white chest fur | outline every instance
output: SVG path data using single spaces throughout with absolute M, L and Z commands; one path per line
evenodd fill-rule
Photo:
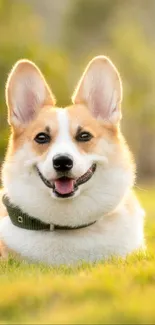
M 14 226 L 11 222 L 9 217 L 3 218 L 0 223 L 0 237 L 10 249 L 21 255 L 24 258 L 34 261 L 43 262 L 54 265 L 67 264 L 74 264 L 83 260 L 87 262 L 99 261 L 97 260 L 108 258 L 113 255 L 125 257 L 128 254 L 136 250 L 142 249 L 144 246 L 143 231 L 143 212 L 138 205 L 131 216 L 128 210 L 124 205 L 116 212 L 106 217 L 102 218 L 93 225 L 86 228 L 70 231 L 58 230 L 53 232 L 35 231 L 24 230 Z

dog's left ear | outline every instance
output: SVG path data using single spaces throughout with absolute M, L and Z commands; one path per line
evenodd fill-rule
M 21 126 L 23 127 L 29 123 L 39 111 L 43 106 L 48 105 L 55 106 L 55 99 L 38 67 L 32 62 L 28 60 L 19 60 L 14 66 L 8 78 L 6 86 L 6 101 L 8 108 L 8 119 L 9 123 L 15 127 Z
M 109 121 L 114 124 L 118 123 L 121 118 L 121 112 L 122 90 L 122 86 L 120 77 L 118 72 L 113 64 L 107 57 L 103 56 L 98 56 L 93 59 L 88 65 L 82 77 L 79 82 L 77 87 L 72 97 L 73 103 L 78 104 L 85 104 L 89 109 L 95 118 L 100 118 Z

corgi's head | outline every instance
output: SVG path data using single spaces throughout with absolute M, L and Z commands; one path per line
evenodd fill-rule
M 74 104 L 63 109 L 55 107 L 55 99 L 40 71 L 35 64 L 27 60 L 22 60 L 16 63 L 9 76 L 6 87 L 6 100 L 8 108 L 8 119 L 12 129 L 9 147 L 3 170 L 3 181 L 5 189 L 12 201 L 31 215 L 46 221 L 64 225 L 77 225 L 95 220 L 101 216 L 114 210 L 119 204 L 128 190 L 132 186 L 134 177 L 132 161 L 128 150 L 120 133 L 119 124 L 121 117 L 122 86 L 119 74 L 110 60 L 102 55 L 93 59 L 89 64 L 80 80 L 72 98 Z

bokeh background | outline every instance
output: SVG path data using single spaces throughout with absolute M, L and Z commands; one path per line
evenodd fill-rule
M 9 129 L 6 120 L 7 115 L 4 94 L 7 76 L 14 62 L 21 58 L 27 58 L 35 61 L 44 73 L 58 100 L 58 105 L 68 105 L 75 85 L 85 66 L 93 56 L 102 54 L 107 55 L 113 60 L 121 74 L 123 81 L 124 89 L 122 129 L 135 156 L 138 168 L 138 181 L 153 180 L 155 173 L 155 18 L 155 0 L 52 0 L 0 0 L 0 165 L 3 160 L 8 138 Z
M 9 72 L 16 60 L 23 58 L 27 58 L 35 61 L 45 75 L 57 98 L 59 107 L 68 105 L 74 88 L 86 65 L 93 56 L 103 54 L 111 58 L 121 73 L 124 89 L 122 129 L 129 145 L 135 156 L 138 173 L 138 182 L 136 193 L 146 211 L 145 235 L 147 248 L 146 254 L 135 254 L 125 261 L 118 259 L 91 266 L 85 264 L 78 268 L 55 268 L 21 262 L 11 257 L 8 261 L 0 261 L 0 323 L 9 324 L 127 324 L 155 324 L 155 211 L 154 207 L 155 191 L 155 159 L 155 0 L 0 0 L 0 168 L 3 161 L 8 139 L 9 129 L 7 122 L 7 113 L 4 94 L 5 90 L 5 83 Z

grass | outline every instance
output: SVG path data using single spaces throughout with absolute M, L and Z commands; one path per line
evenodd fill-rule
M 36 265 L 15 261 L 10 257 L 8 262 L 1 262 L 0 267 L 0 324 L 16 323 L 23 324 L 155 324 L 155 258 L 154 254 L 155 250 L 155 191 L 153 188 L 148 190 L 142 190 L 138 189 L 137 193 L 147 212 L 146 224 L 145 229 L 148 249 L 146 255 L 139 254 L 128 257 L 127 260 L 115 259 L 105 263 L 102 262 L 95 265 L 84 264 L 80 267 L 72 268 L 63 267 L 57 268 L 46 267 L 42 265 Z

